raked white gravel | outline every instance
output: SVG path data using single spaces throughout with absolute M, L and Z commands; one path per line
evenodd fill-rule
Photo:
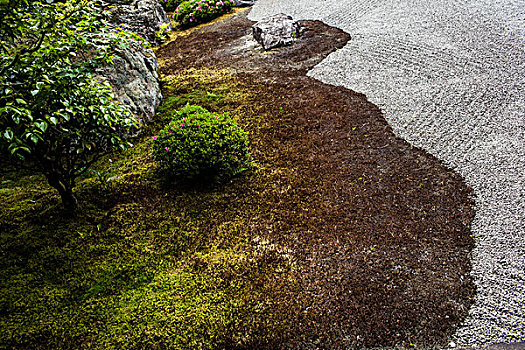
M 317 19 L 348 32 L 353 37 L 346 47 L 335 52 L 308 73 L 327 84 L 340 85 L 364 94 L 381 109 L 398 136 L 436 156 L 462 175 L 475 192 L 476 214 L 472 229 L 477 244 L 472 254 L 472 274 L 478 289 L 477 298 L 466 320 L 454 336 L 454 342 L 459 346 L 525 341 L 525 0 L 258 0 L 249 16 L 252 21 L 281 12 L 297 19 Z

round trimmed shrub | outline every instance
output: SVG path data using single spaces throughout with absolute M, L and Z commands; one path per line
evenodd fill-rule
M 178 22 L 181 27 L 189 27 L 204 23 L 231 11 L 234 5 L 233 0 L 189 0 L 181 3 L 176 9 L 173 15 L 176 22 Z
M 207 180 L 222 181 L 228 179 L 246 169 L 250 159 L 247 133 L 227 114 L 221 114 L 211 113 L 199 106 L 188 106 L 175 113 L 171 121 L 165 128 L 161 130 L 158 136 L 153 136 L 153 157 L 169 173 L 177 178 L 188 179 L 199 177 Z

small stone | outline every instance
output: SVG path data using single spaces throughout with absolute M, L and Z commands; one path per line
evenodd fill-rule
M 297 22 L 293 21 L 292 17 L 281 13 L 261 20 L 252 27 L 254 39 L 266 50 L 282 46 L 292 45 L 301 32 L 301 27 Z

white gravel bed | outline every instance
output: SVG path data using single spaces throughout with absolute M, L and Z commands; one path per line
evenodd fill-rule
M 328 84 L 340 85 L 365 94 L 369 100 L 379 106 L 396 133 L 414 145 L 423 148 L 462 175 L 475 192 L 476 214 L 472 229 L 477 244 L 472 254 L 472 274 L 478 289 L 477 299 L 464 323 L 454 336 L 455 343 L 464 346 L 525 341 L 525 0 L 303 0 L 258 0 L 249 16 L 253 21 L 282 11 L 296 19 L 317 19 L 348 32 L 353 37 L 346 47 L 333 53 L 308 74 Z

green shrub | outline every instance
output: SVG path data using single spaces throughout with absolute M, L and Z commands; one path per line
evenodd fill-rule
M 75 180 L 81 175 L 98 159 L 108 153 L 130 147 L 129 136 L 132 130 L 138 126 L 138 122 L 127 109 L 115 102 L 113 92 L 109 85 L 98 82 L 92 75 L 97 69 L 110 64 L 116 48 L 128 45 L 135 36 L 123 31 L 113 31 L 92 1 L 73 0 L 65 2 L 16 0 L 0 5 L 0 124 L 0 153 L 23 167 L 45 175 L 50 185 L 60 193 L 65 208 L 74 212 L 77 206 L 77 200 L 73 190 L 76 184 Z
M 190 1 L 185 1 L 180 4 L 175 11 L 174 16 L 175 21 L 178 22 L 181 27 L 189 27 L 204 23 L 231 11 L 234 5 L 234 2 L 230 0 L 188 0 Z
M 247 135 L 228 114 L 219 114 L 211 113 L 199 106 L 188 106 L 175 113 L 171 122 L 162 130 L 158 136 L 154 136 L 153 151 L 153 156 L 156 161 L 173 176 L 184 179 L 190 179 L 198 177 L 208 180 L 212 179 L 216 181 L 225 180 L 246 169 L 250 156 L 248 150 L 248 139 Z
M 158 2 L 163 6 L 166 12 L 174 12 L 176 9 L 184 0 L 159 0 Z

